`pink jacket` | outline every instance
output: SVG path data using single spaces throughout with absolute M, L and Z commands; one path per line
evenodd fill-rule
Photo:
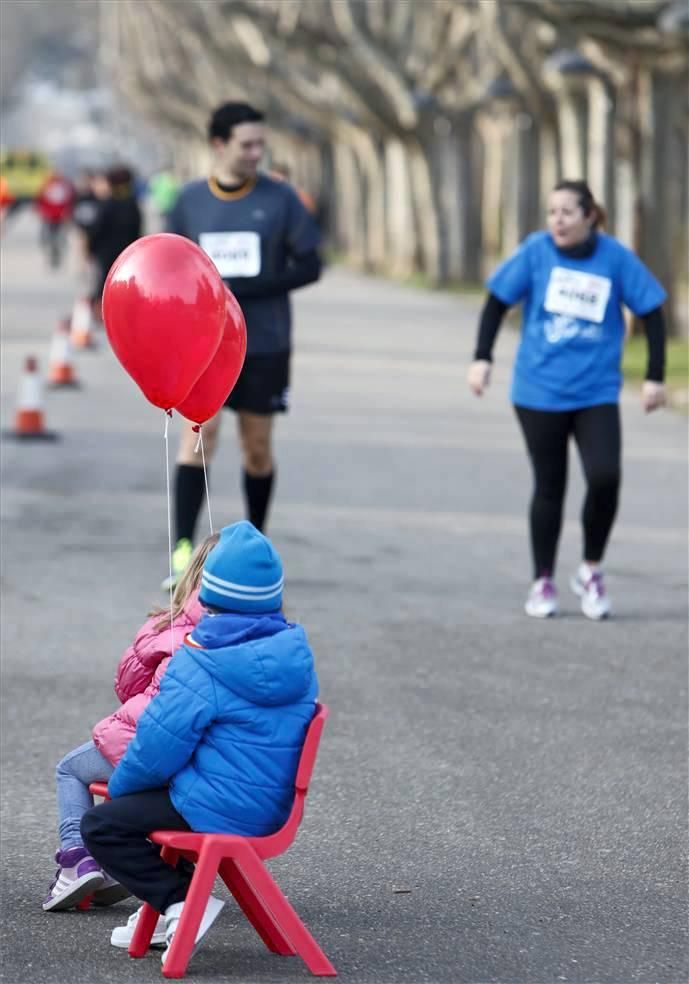
M 172 632 L 169 622 L 157 632 L 154 627 L 161 620 L 161 616 L 150 617 L 139 630 L 133 643 L 123 654 L 118 667 L 113 688 L 123 705 L 93 727 L 92 736 L 95 745 L 112 765 L 117 765 L 135 733 L 137 721 L 147 705 L 159 692 L 161 680 L 173 654 L 183 643 L 185 635 L 196 625 L 203 612 L 198 600 L 198 596 L 195 592 L 187 602 L 183 611 L 174 622 L 174 650 Z

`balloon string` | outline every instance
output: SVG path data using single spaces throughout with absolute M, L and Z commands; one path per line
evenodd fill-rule
M 174 653 L 176 648 L 174 634 L 173 597 L 172 543 L 171 503 L 170 478 L 169 441 L 168 435 L 169 423 L 172 415 L 170 411 L 166 411 L 164 436 L 166 459 L 166 481 L 167 503 L 168 545 L 169 567 L 170 622 L 171 636 L 171 653 Z
M 210 534 L 212 535 L 214 531 L 211 509 L 207 471 L 205 457 L 202 427 L 199 427 L 199 437 L 195 449 L 195 453 L 197 453 L 201 450 L 206 496 L 206 500 L 208 511 Z

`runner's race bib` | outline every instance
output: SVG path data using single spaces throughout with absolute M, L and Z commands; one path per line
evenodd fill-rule
M 554 267 L 551 272 L 544 303 L 545 310 L 551 313 L 600 324 L 603 320 L 611 289 L 611 282 L 609 278 L 560 267 Z
M 199 244 L 215 264 L 221 276 L 228 279 L 235 277 L 256 277 L 261 271 L 261 260 L 260 237 L 256 232 L 213 232 L 211 233 L 202 233 L 199 238 Z

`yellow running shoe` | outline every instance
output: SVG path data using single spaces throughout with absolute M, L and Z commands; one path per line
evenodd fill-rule
M 193 546 L 191 542 L 188 538 L 181 538 L 177 542 L 172 555 L 172 575 L 165 578 L 161 584 L 161 591 L 168 591 L 175 588 L 188 566 L 193 552 Z

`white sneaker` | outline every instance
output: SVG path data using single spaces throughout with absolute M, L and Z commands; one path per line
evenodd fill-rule
M 558 607 L 556 587 L 550 577 L 541 577 L 532 584 L 525 606 L 526 614 L 532 617 L 545 618 L 555 615 Z
M 142 912 L 143 906 L 133 913 L 129 918 L 126 925 L 117 927 L 112 932 L 110 941 L 112 946 L 119 948 L 128 948 L 134 934 L 140 913 Z M 151 946 L 164 946 L 166 942 L 165 925 L 164 915 L 160 915 L 155 928 L 151 941 Z
M 224 906 L 225 902 L 213 896 L 210 896 L 198 929 L 190 959 L 195 953 L 203 938 L 211 927 Z M 165 926 L 166 948 L 162 955 L 161 960 L 164 964 L 182 913 L 185 902 L 179 902 L 168 907 L 164 912 Z
M 611 612 L 611 604 L 610 599 L 606 592 L 603 576 L 603 572 L 599 569 L 592 569 L 586 564 L 582 563 L 570 580 L 570 586 L 572 590 L 581 600 L 581 608 L 584 615 L 593 620 L 601 620 L 607 618 Z

